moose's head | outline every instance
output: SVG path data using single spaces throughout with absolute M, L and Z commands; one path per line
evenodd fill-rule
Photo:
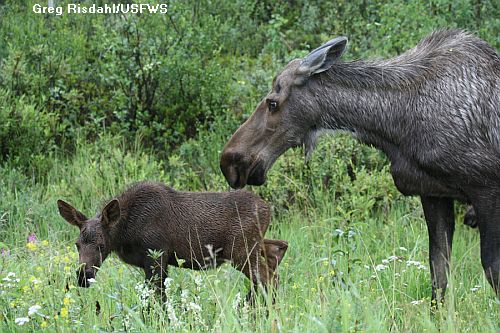
M 242 188 L 246 185 L 261 185 L 265 182 L 267 172 L 279 156 L 283 154 L 287 149 L 305 144 L 306 152 L 312 151 L 316 138 L 319 113 L 313 110 L 321 92 L 316 90 L 309 84 L 312 78 L 329 69 L 341 56 L 347 46 L 347 37 L 338 37 L 316 49 L 303 59 L 293 59 L 273 81 L 271 91 L 263 98 L 250 118 L 244 123 L 240 127 L 225 146 L 221 157 L 220 166 L 223 173 L 230 186 L 234 188 Z
M 112 248 L 110 237 L 111 232 L 121 218 L 120 205 L 117 199 L 113 199 L 103 208 L 102 212 L 89 219 L 82 213 L 69 204 L 60 199 L 57 202 L 60 215 L 70 224 L 76 226 L 80 229 L 80 234 L 75 244 L 79 253 L 79 260 L 80 266 L 77 272 L 78 284 L 81 287 L 90 287 L 89 279 L 94 279 L 98 268 L 111 252 Z

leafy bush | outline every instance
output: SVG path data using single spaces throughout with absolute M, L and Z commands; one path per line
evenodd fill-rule
M 0 90 L 0 159 L 6 161 L 12 165 L 20 165 L 32 169 L 36 167 L 46 169 L 48 160 L 46 157 L 54 145 L 54 135 L 58 128 L 56 114 L 38 110 L 34 104 L 28 101 L 26 97 L 14 98 L 8 91 Z
M 1 112 L 4 116 L 16 113 L 34 133 L 34 138 L 15 139 L 10 142 L 2 142 L 2 157 L 13 156 L 11 163 L 25 169 L 30 165 L 27 156 L 39 154 L 32 147 L 34 141 L 47 157 L 58 148 L 72 152 L 80 135 L 92 141 L 103 132 L 120 135 L 133 140 L 137 135 L 163 159 L 188 139 L 195 138 L 199 132 L 211 128 L 229 113 L 234 113 L 238 122 L 251 113 L 258 101 L 269 88 L 272 78 L 288 60 L 300 56 L 333 36 L 346 35 L 352 40 L 346 58 L 395 55 L 410 47 L 431 30 L 440 27 L 462 27 L 474 31 L 498 48 L 500 44 L 497 32 L 500 26 L 499 9 L 495 1 L 412 1 L 369 2 L 365 0 L 328 2 L 318 1 L 262 1 L 248 0 L 226 1 L 193 0 L 170 2 L 167 15 L 52 15 L 32 14 L 29 3 L 10 0 L 0 5 L 0 87 L 9 97 Z M 9 136 L 13 128 L 3 125 L 3 135 Z M 29 124 L 30 120 L 41 125 L 37 129 Z M 65 6 L 68 1 L 58 0 L 57 5 Z M 15 108 L 15 103 L 21 103 L 23 107 Z

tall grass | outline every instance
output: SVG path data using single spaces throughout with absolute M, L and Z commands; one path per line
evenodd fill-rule
M 30 178 L 14 169 L 0 169 L 0 238 L 3 251 L 0 257 L 0 331 L 69 331 L 210 332 L 439 332 L 499 332 L 500 306 L 483 275 L 479 259 L 479 240 L 477 232 L 459 224 L 455 238 L 450 284 L 445 303 L 435 314 L 430 312 L 430 275 L 427 262 L 427 230 L 417 198 L 403 198 L 395 189 L 383 159 L 376 151 L 361 146 L 345 137 L 323 140 L 312 160 L 304 164 L 300 151 L 291 151 L 280 159 L 271 172 L 266 187 L 253 189 L 273 204 L 273 222 L 267 236 L 287 240 L 291 245 L 279 269 L 280 284 L 275 305 L 263 296 L 253 309 L 243 302 L 249 284 L 245 277 L 229 265 L 205 272 L 171 269 L 168 303 L 164 304 L 150 292 L 141 271 L 126 265 L 113 256 L 105 262 L 97 276 L 97 282 L 88 289 L 77 288 L 75 278 L 78 257 L 73 243 L 79 231 L 58 216 L 55 202 L 59 197 L 67 200 L 91 216 L 104 202 L 132 182 L 147 179 L 163 181 L 183 190 L 229 190 L 218 169 L 218 149 L 227 138 L 217 130 L 201 134 L 199 139 L 214 144 L 200 146 L 196 140 L 188 141 L 166 161 L 160 161 L 138 144 L 128 148 L 119 138 L 103 137 L 92 145 L 81 143 L 71 157 L 54 155 L 51 169 L 43 179 Z M 463 216 L 463 209 L 457 206 L 458 215 Z

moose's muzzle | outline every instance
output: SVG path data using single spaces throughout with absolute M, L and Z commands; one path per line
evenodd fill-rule
M 77 273 L 78 285 L 81 287 L 88 288 L 90 285 L 89 279 L 94 279 L 95 277 L 95 272 L 94 268 L 82 268 L 77 271 Z

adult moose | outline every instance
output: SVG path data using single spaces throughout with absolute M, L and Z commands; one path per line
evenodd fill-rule
M 267 172 L 278 157 L 291 147 L 304 145 L 307 155 L 313 151 L 318 134 L 327 130 L 344 130 L 350 132 L 361 141 L 381 149 L 391 161 L 391 173 L 396 186 L 405 195 L 419 195 L 428 227 L 433 300 L 440 299 L 446 288 L 454 225 L 453 200 L 470 203 L 474 207 L 481 240 L 481 258 L 486 277 L 498 296 L 500 292 L 500 65 L 499 53 L 484 41 L 462 30 L 439 30 L 424 38 L 418 45 L 399 56 L 386 60 L 343 62 L 339 60 L 346 47 L 347 37 L 338 37 L 314 50 L 304 58 L 291 61 L 273 81 L 271 92 L 261 101 L 252 115 L 234 134 L 225 147 L 221 157 L 221 169 L 232 188 L 243 188 L 246 184 L 260 185 L 265 182 Z

